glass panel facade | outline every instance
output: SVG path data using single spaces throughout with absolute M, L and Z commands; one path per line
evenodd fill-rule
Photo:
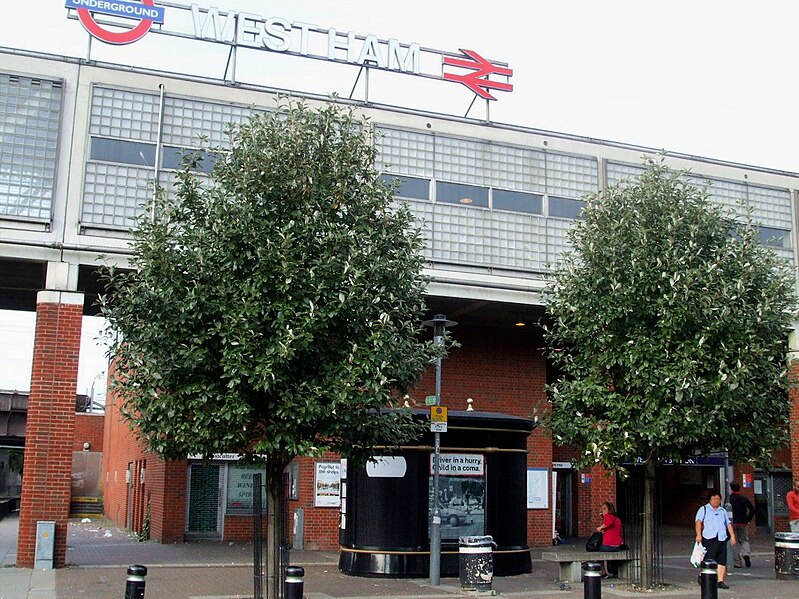
M 581 198 L 598 190 L 598 161 L 594 158 L 547 153 L 546 158 L 547 194 L 575 198 Z
M 201 160 L 197 164 L 197 171 L 209 174 L 211 173 L 218 158 L 218 155 L 207 151 L 167 146 L 163 146 L 161 164 L 163 169 L 176 170 L 181 169 L 183 165 L 183 158 L 185 153 L 200 155 Z
M 62 82 L 57 80 L 45 80 L 0 73 L 0 216 L 47 221 L 51 219 L 54 194 L 60 119 L 62 107 Z
M 539 194 L 534 194 L 494 189 L 492 195 L 492 205 L 494 209 L 542 214 L 542 196 Z
M 376 127 L 375 133 L 376 147 L 378 151 L 378 168 L 400 174 L 429 178 L 433 178 L 434 152 L 434 138 L 432 134 Z
M 92 102 L 89 131 L 91 135 L 155 143 L 157 139 L 159 100 L 159 96 L 156 94 L 114 89 L 94 85 L 92 92 Z
M 375 129 L 376 163 L 385 181 L 399 180 L 396 197 L 411 208 L 426 238 L 425 256 L 429 261 L 473 267 L 544 273 L 568 246 L 567 234 L 584 205 L 584 197 L 599 190 L 599 158 L 569 154 L 509 143 L 377 125 Z M 81 224 L 91 227 L 125 231 L 146 208 L 152 196 L 159 102 L 157 93 L 108 88 L 98 85 L 93 88 L 90 127 L 92 138 L 85 174 Z M 182 151 L 227 144 L 226 123 L 243 123 L 254 109 L 244 106 L 165 95 L 160 182 L 169 195 L 174 192 L 174 170 L 182 166 Z M 779 253 L 791 258 L 791 191 L 687 174 L 699 185 L 711 184 L 708 191 L 712 199 L 741 213 L 745 204 L 752 207 L 755 221 L 763 227 L 761 238 Z M 605 165 L 608 184 L 640 175 L 644 166 L 608 160 Z M 214 156 L 206 152 L 199 172 L 205 177 L 213 168 Z M 44 214 L 49 214 L 49 204 L 44 204 Z
M 445 182 L 437 182 L 436 187 L 436 201 L 441 202 L 459 204 L 466 206 L 477 207 L 488 207 L 488 189 L 476 186 Z
M 608 185 L 614 185 L 623 180 L 631 180 L 635 179 L 643 173 L 645 169 L 641 166 L 629 164 L 608 161 L 606 164 L 606 173 Z
M 154 166 L 156 146 L 153 144 L 92 137 L 90 145 L 90 160 L 109 162 L 139 166 Z
M 549 216 L 573 219 L 579 218 L 582 210 L 585 205 L 585 201 L 553 196 L 548 196 Z
M 778 248 L 791 248 L 790 235 L 790 231 L 767 227 L 760 226 L 758 229 L 759 237 L 762 244 Z
M 398 184 L 395 194 L 397 198 L 418 199 L 426 200 L 430 198 L 430 180 L 397 175 L 385 174 L 380 178 L 391 185 Z
M 241 124 L 247 120 L 251 114 L 261 112 L 262 110 L 231 104 L 225 104 L 168 96 L 164 100 L 164 126 L 163 143 L 175 146 L 194 147 L 205 145 L 225 147 L 230 143 L 226 130 L 229 123 Z M 201 138 L 205 138 L 206 142 L 201 142 Z
M 152 169 L 132 167 L 120 165 L 89 162 L 86 166 L 82 218 L 82 223 L 86 225 L 116 229 L 128 229 L 133 226 L 135 218 L 144 212 L 153 192 L 153 179 L 154 173 Z

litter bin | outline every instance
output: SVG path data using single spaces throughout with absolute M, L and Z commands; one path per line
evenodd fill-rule
M 492 548 L 494 543 L 491 535 L 485 536 L 473 536 L 459 537 L 459 568 L 461 589 L 472 591 L 492 591 L 493 571 L 493 559 Z
M 775 569 L 776 579 L 781 580 L 799 580 L 799 533 L 780 532 L 775 534 Z

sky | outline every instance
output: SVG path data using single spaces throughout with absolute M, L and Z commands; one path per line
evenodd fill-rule
M 331 28 L 453 52 L 466 47 L 491 60 L 505 62 L 513 71 L 513 92 L 497 92 L 489 114 L 494 121 L 799 173 L 798 46 L 794 38 L 799 18 L 799 2 L 719 0 L 581 1 L 557 0 L 522 2 L 516 0 L 375 2 L 371 0 L 198 0 L 198 4 Z M 77 20 L 68 20 L 63 0 L 25 0 L 4 5 L 0 46 L 86 58 L 89 36 Z M 354 85 L 357 96 L 363 93 L 363 80 L 355 84 L 359 68 L 272 53 L 249 51 L 240 53 L 237 71 L 243 81 L 322 94 L 336 92 L 347 98 Z M 91 59 L 222 78 L 227 57 L 225 46 L 150 34 L 128 47 L 91 43 Z M 370 77 L 371 101 L 477 118 L 485 118 L 484 100 L 469 108 L 474 95 L 462 85 L 379 71 Z M 0 347 L 16 349 L 0 354 L 0 389 L 28 390 L 33 319 L 0 313 Z M 95 377 L 105 370 L 104 350 L 93 341 L 101 324 L 89 319 L 82 351 L 78 392 L 86 393 Z

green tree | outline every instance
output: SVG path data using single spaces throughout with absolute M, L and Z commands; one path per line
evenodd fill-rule
M 303 104 L 283 101 L 276 108 L 230 129 L 231 145 L 211 151 L 217 158 L 208 183 L 197 174 L 198 157 L 189 158 L 177 177 L 174 197 L 158 194 L 150 217 L 142 219 L 133 230 L 131 271 L 110 270 L 102 311 L 116 337 L 110 350 L 119 371 L 112 388 L 123 400 L 127 417 L 148 448 L 171 460 L 226 451 L 266 457 L 269 555 L 275 556 L 276 514 L 282 514 L 282 473 L 293 457 L 332 451 L 343 452 L 356 462 L 367 458 L 373 445 L 400 443 L 417 437 L 421 430 L 406 410 L 383 410 L 413 385 L 434 356 L 435 348 L 420 336 L 426 281 L 421 274 L 423 240 L 407 207 L 392 207 L 393 191 L 374 168 L 376 154 L 369 123 L 334 105 L 314 110 Z M 267 566 L 273 586 L 274 563 Z
M 736 218 L 709 200 L 707 192 L 688 183 L 684 175 L 655 162 L 636 180 L 618 183 L 589 197 L 581 218 L 570 233 L 571 248 L 554 269 L 548 307 L 552 320 L 546 331 L 549 354 L 563 375 L 551 388 L 551 410 L 547 419 L 556 443 L 584 447 L 581 465 L 600 464 L 613 471 L 632 460 L 643 460 L 645 471 L 642 553 L 642 584 L 652 585 L 653 491 L 656 465 L 666 459 L 679 459 L 698 452 L 727 449 L 735 460 L 766 460 L 771 452 L 785 442 L 789 419 L 787 339 L 795 311 L 794 280 L 787 264 L 761 243 L 753 220 Z

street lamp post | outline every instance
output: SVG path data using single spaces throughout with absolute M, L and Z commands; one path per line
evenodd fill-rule
M 430 584 L 436 586 L 440 585 L 441 533 L 441 518 L 439 504 L 439 489 L 440 469 L 439 465 L 440 447 L 440 432 L 436 431 L 434 437 L 433 481 L 432 508 L 430 536 Z M 446 326 L 456 326 L 456 322 L 448 320 L 444 314 L 436 314 L 433 319 L 422 322 L 426 326 L 432 326 L 434 330 L 434 344 L 440 348 L 444 346 Z M 436 375 L 435 406 L 440 406 L 441 400 L 441 373 L 442 361 L 440 350 L 436 360 Z

